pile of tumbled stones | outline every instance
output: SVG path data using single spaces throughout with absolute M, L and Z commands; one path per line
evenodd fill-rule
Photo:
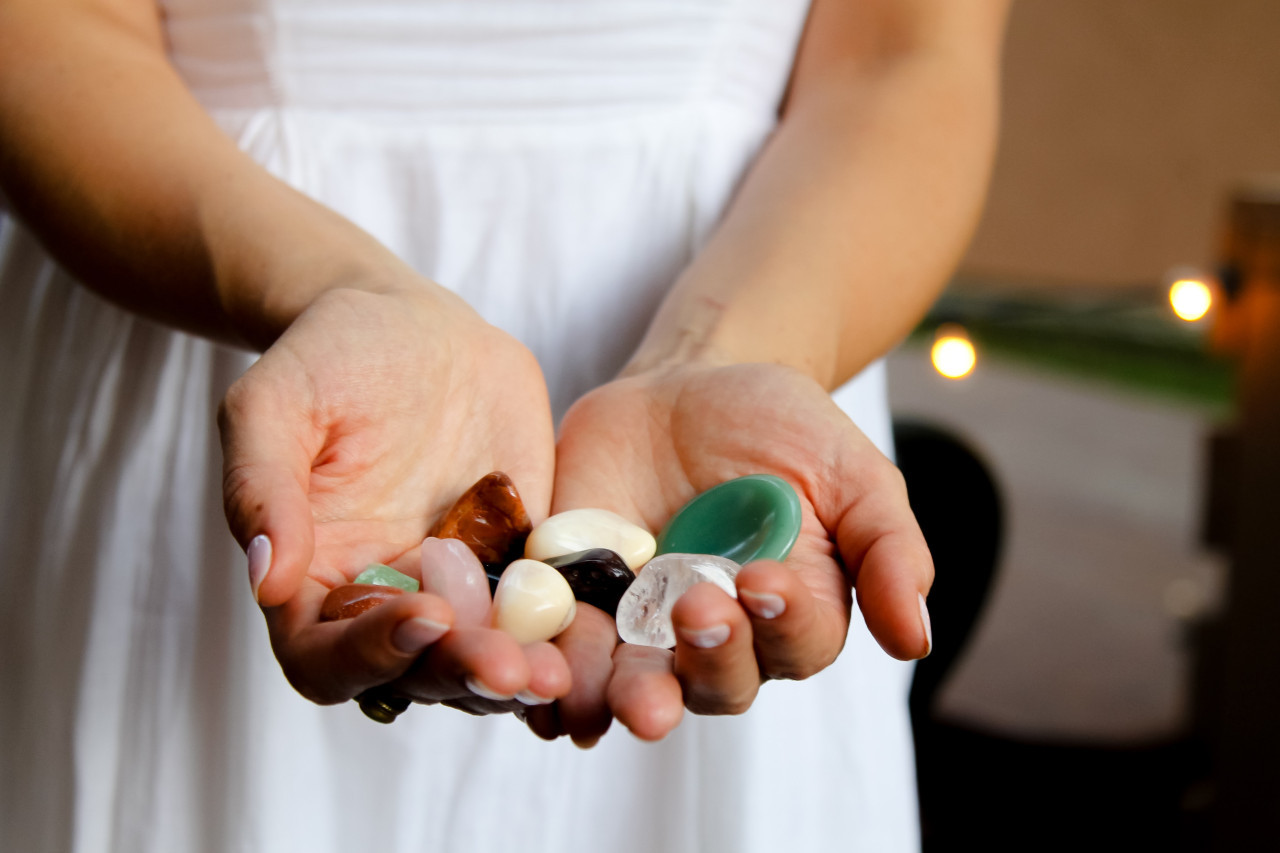
M 352 618 L 396 596 L 423 590 L 443 597 L 453 606 L 456 627 L 492 625 L 525 644 L 552 639 L 572 624 L 578 601 L 597 607 L 615 618 L 623 642 L 666 648 L 676 645 L 670 611 L 679 597 L 698 582 L 711 582 L 736 598 L 734 579 L 741 566 L 755 559 L 784 560 L 798 537 L 801 523 L 800 503 L 791 485 L 773 475 L 751 475 L 724 482 L 693 499 L 674 516 L 658 536 L 616 514 L 602 509 L 580 509 L 557 513 L 534 528 L 510 477 L 494 471 L 473 485 L 436 524 L 421 548 L 420 581 L 383 564 L 371 564 L 351 583 L 333 589 L 322 603 L 322 621 Z

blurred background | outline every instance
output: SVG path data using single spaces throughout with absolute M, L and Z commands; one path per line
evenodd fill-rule
M 924 324 L 888 360 L 901 468 L 940 571 L 932 596 L 936 651 L 921 668 L 913 691 L 925 849 L 1045 849 L 1280 850 L 1280 656 L 1280 633 L 1270 630 L 1280 609 L 1280 44 L 1280 4 L 1272 0 L 1020 0 L 1014 5 L 1006 47 L 1003 133 L 988 208 L 961 271 Z

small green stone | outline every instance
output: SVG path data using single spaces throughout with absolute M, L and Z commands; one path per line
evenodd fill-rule
M 420 586 L 419 581 L 383 564 L 374 563 L 367 566 L 363 572 L 357 576 L 353 583 L 396 587 L 411 593 L 419 592 Z
M 720 484 L 693 499 L 670 520 L 658 538 L 657 553 L 709 554 L 728 558 L 741 565 L 760 559 L 784 560 L 797 540 L 801 525 L 801 507 L 796 491 L 785 481 L 773 475 L 750 475 Z

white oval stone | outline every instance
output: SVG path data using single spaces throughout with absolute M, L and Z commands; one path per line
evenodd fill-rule
M 525 557 L 536 560 L 544 560 L 594 548 L 606 548 L 618 554 L 632 571 L 637 571 L 656 553 L 656 539 L 651 533 L 617 514 L 607 510 L 584 508 L 564 512 L 551 516 L 533 529 L 526 542 Z
M 616 616 L 619 635 L 624 642 L 661 648 L 674 648 L 676 640 L 671 614 L 676 601 L 695 584 L 710 581 L 736 599 L 735 578 L 741 566 L 730 559 L 712 555 L 667 553 L 653 558 L 638 574 L 621 599 Z
M 576 613 L 576 601 L 567 580 L 555 568 L 531 559 L 519 559 L 507 566 L 500 578 L 494 594 L 492 609 L 493 626 L 506 632 L 523 644 L 548 640 L 558 635 L 570 625 Z

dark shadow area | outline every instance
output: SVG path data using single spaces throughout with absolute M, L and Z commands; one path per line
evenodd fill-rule
M 1155 851 L 1186 853 L 1209 850 L 1213 793 L 1209 780 L 1209 757 L 1202 743 L 1192 740 L 1109 749 L 1088 744 L 1026 742 L 925 719 L 915 724 L 924 853 L 978 849 L 1000 851 Z
M 933 654 L 918 665 L 910 699 L 916 747 L 924 853 L 967 850 L 1128 850 L 1207 851 L 1210 841 L 1209 811 L 1214 799 L 1206 739 L 1195 736 L 1173 742 L 1114 747 L 1085 743 L 1037 743 L 965 728 L 936 718 L 935 697 L 963 651 L 988 599 L 999 561 L 1004 520 L 1000 491 L 986 464 L 960 438 L 925 422 L 895 422 L 895 445 L 913 509 L 933 554 L 937 575 L 929 600 L 934 638 Z

